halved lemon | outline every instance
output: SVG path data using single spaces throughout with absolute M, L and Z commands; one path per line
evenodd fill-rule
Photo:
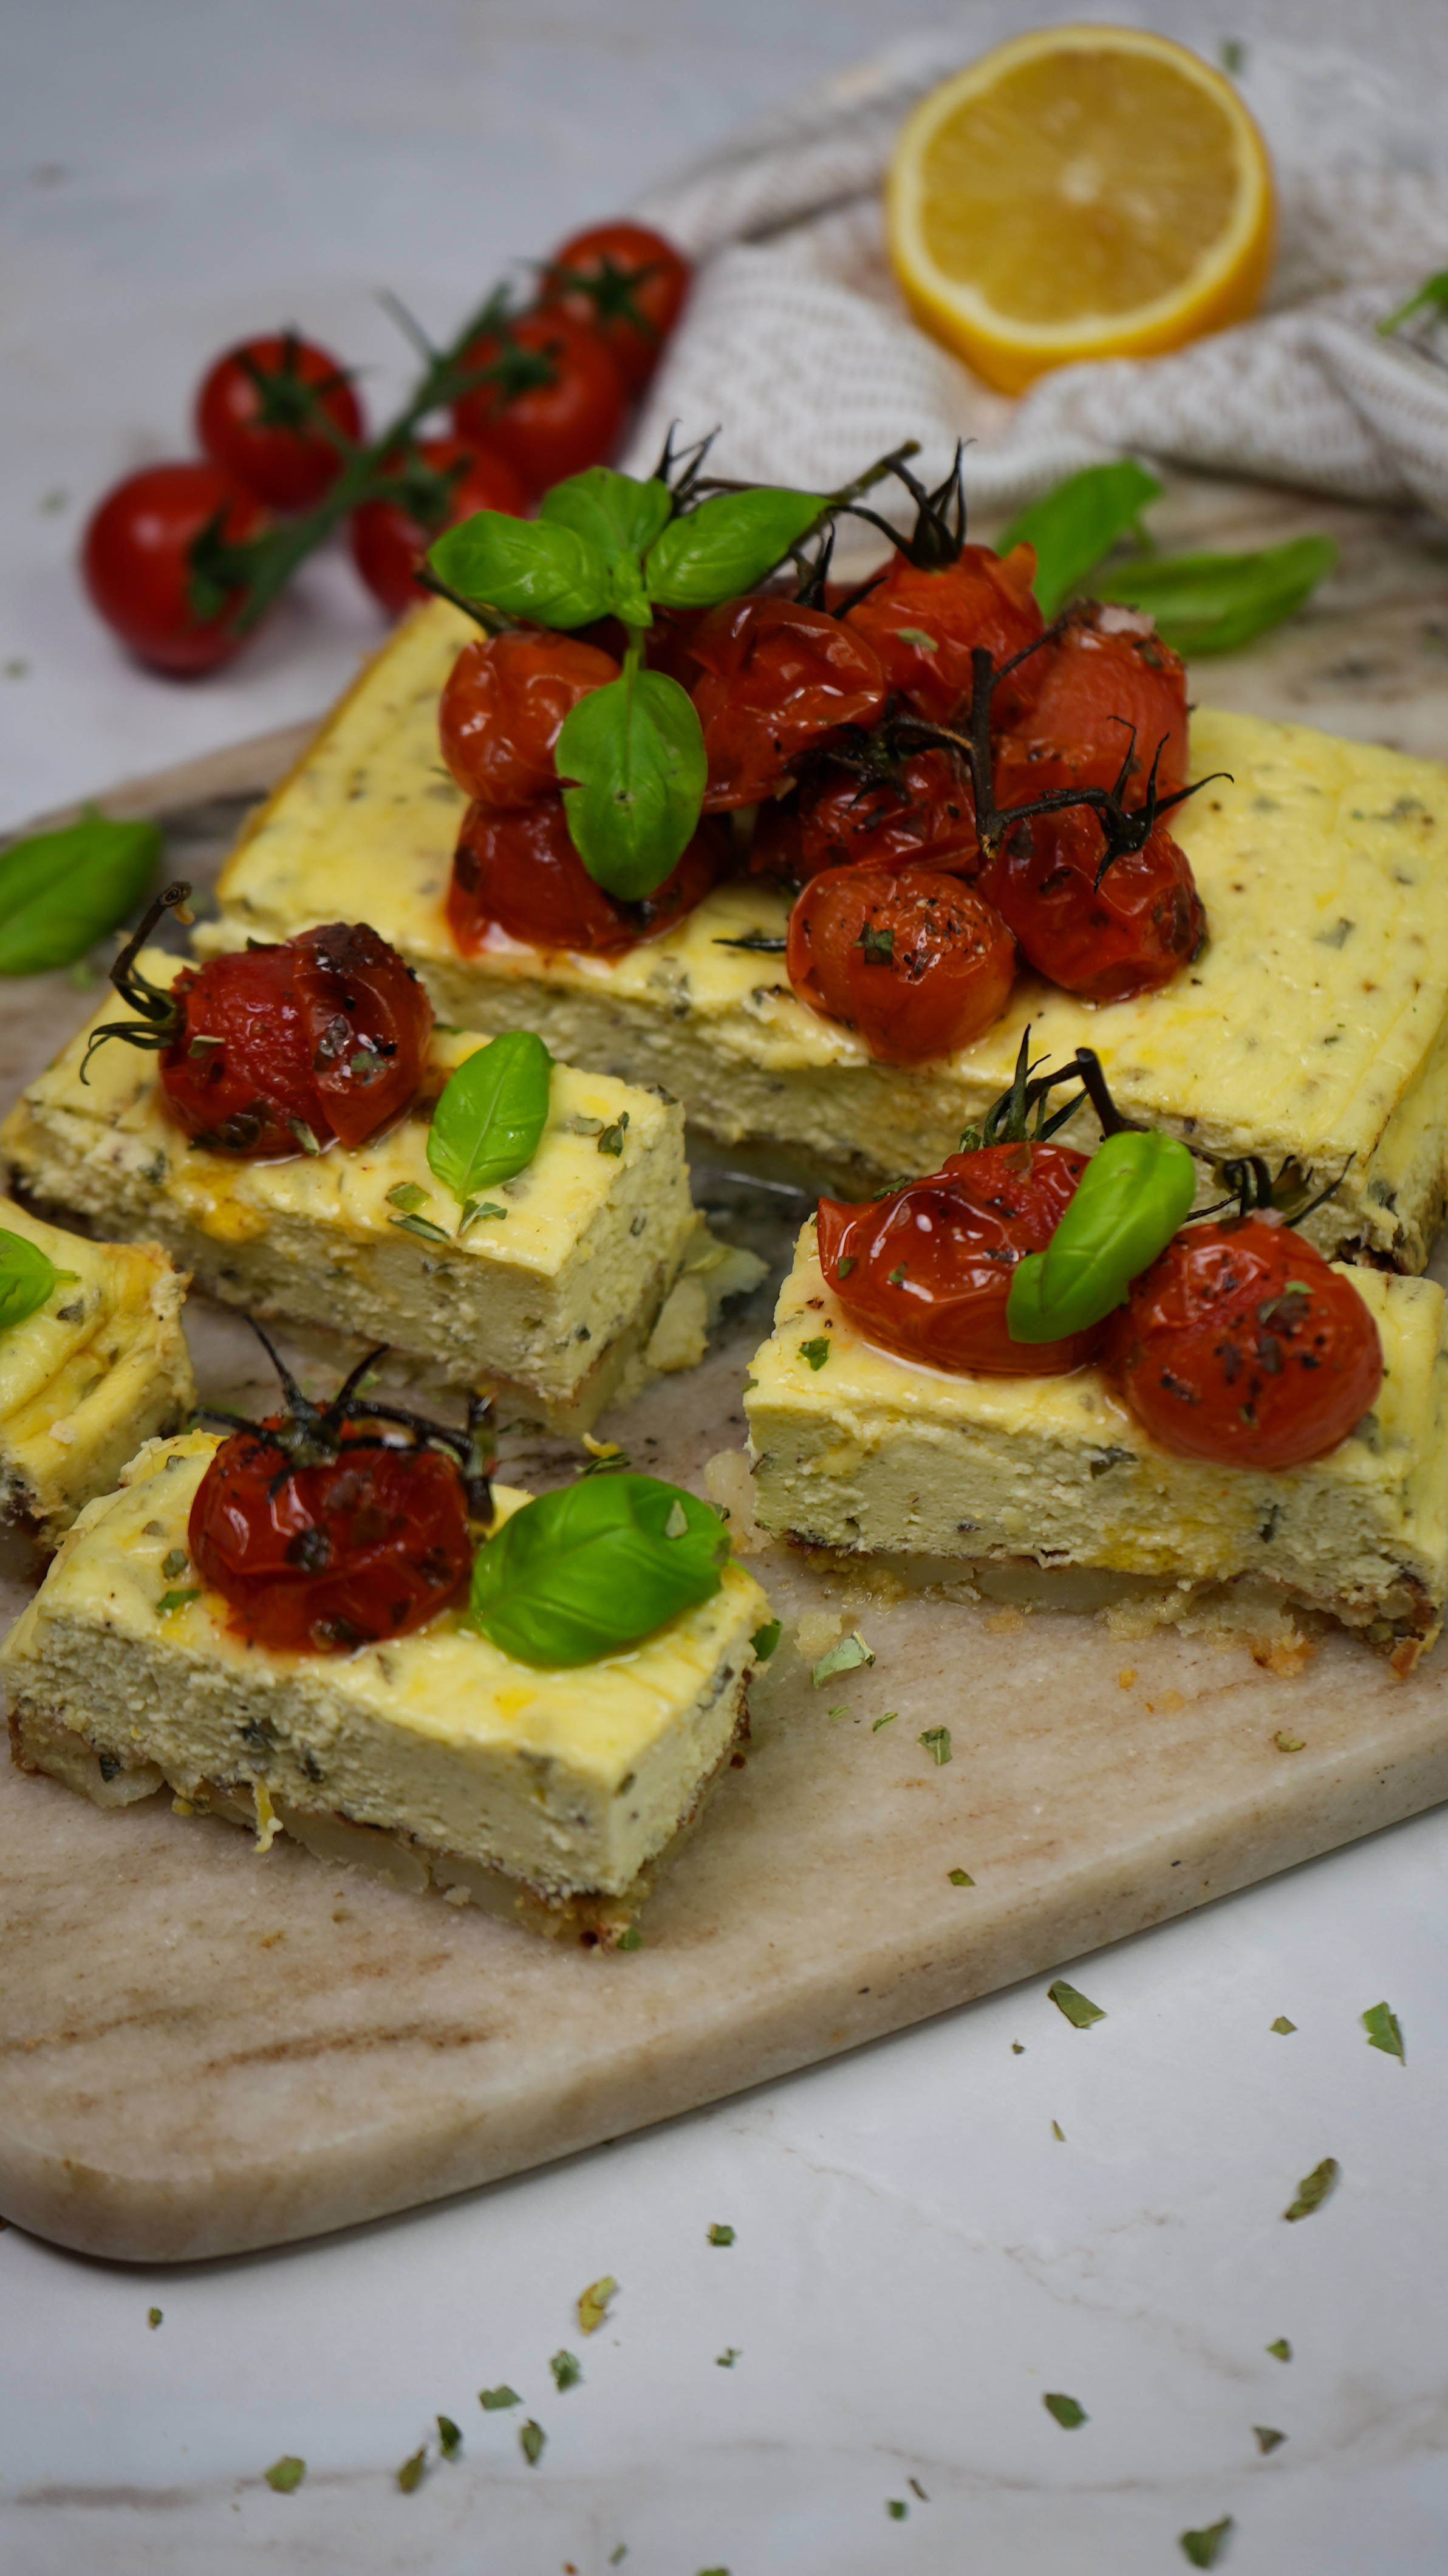
M 991 385 L 1014 394 L 1050 367 L 1088 358 L 1155 355 L 1248 316 L 1261 296 L 1273 248 L 1274 206 L 1270 167 L 1261 136 L 1230 83 L 1184 47 L 1152 34 L 1100 25 L 1046 29 L 1002 44 L 930 94 L 907 119 L 896 144 L 886 188 L 886 231 L 897 276 L 916 317 Z

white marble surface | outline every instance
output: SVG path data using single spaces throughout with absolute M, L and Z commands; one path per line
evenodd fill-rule
M 287 2569 L 596 2576 L 623 2541 L 627 2576 L 1010 2568 L 1014 2576 L 1180 2568 L 1177 2533 L 1233 2514 L 1232 2570 L 1429 2576 L 1448 2545 L 1448 2403 L 1442 2369 L 1445 1817 L 1436 1814 L 1082 1964 L 1075 1975 L 1110 2018 L 1077 2034 L 1044 1998 L 1044 1980 L 735 2103 L 456 2204 L 317 2246 L 166 2276 L 110 2269 L 0 2235 L 0 2562 L 8 2576 L 209 2576 L 268 2556 Z M 232 680 L 176 691 L 124 671 L 74 601 L 63 572 L 82 497 L 129 460 L 175 448 L 197 364 L 230 333 L 286 310 L 383 363 L 388 343 L 366 294 L 385 278 L 443 323 L 509 251 L 533 249 L 784 90 L 945 9 L 875 0 L 513 0 L 513 6 L 192 0 L 58 0 L 11 14 L 1 103 L 9 249 L 1 300 L 0 660 L 29 666 L 0 684 L 0 818 L 299 715 L 323 699 L 373 632 L 339 564 Z M 1416 9 L 1266 0 L 1230 25 L 1350 33 L 1411 60 Z M 392 2477 L 442 2408 L 464 2427 L 464 2457 L 403 2496 Z M 480 2413 L 476 2389 L 508 2378 L 549 2436 L 536 2471 L 519 2454 L 515 2415 Z M 1344 2168 L 1335 2198 L 1300 2227 L 1279 2219 L 1297 2177 L 1328 2153 Z M 1367 2048 L 1357 2015 L 1385 1995 L 1404 2019 L 1407 2068 Z M 602 2271 L 624 2284 L 610 2324 L 581 2343 L 570 2303 Z M 284 2450 L 310 2462 L 297 2494 L 274 2496 L 259 2472 Z M 1045 2390 L 1075 2394 L 1091 2421 L 1064 2433 L 1040 2405 Z M 585 2384 L 558 2396 L 546 2361 L 562 2345 L 581 2354 Z M 1259 2459 L 1253 2423 L 1290 2437 Z M 739 2231 L 726 2251 L 704 2241 L 715 2219 Z

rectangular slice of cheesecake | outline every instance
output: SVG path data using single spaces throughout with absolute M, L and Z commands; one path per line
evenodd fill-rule
M 31 1526 L 45 1545 L 53 1547 L 84 1505 L 113 1488 L 124 1464 L 146 1439 L 175 1431 L 195 1406 L 196 1392 L 180 1318 L 187 1277 L 175 1271 L 159 1245 L 95 1243 L 42 1222 L 7 1199 L 0 1199 L 0 1228 L 35 1245 L 59 1272 L 70 1274 L 34 1314 L 0 1331 L 0 1510 Z
M 679 927 L 613 961 L 544 952 L 499 937 L 481 956 L 461 956 L 444 913 L 463 800 L 439 766 L 436 700 L 470 625 L 441 602 L 411 618 L 343 701 L 302 761 L 248 827 L 219 884 L 224 916 L 202 938 L 233 946 L 339 916 L 367 918 L 421 974 L 443 1016 L 492 1032 L 525 1022 L 563 1059 L 667 1087 L 701 1128 L 727 1141 L 780 1140 L 836 1167 L 856 1162 L 886 1176 L 933 1169 L 1009 1082 L 1025 1024 L 1035 1053 L 1059 1063 L 1084 1044 L 1097 1049 L 1125 1115 L 1164 1127 L 1214 1156 L 1297 1157 L 1320 1187 L 1346 1169 L 1339 1192 L 1307 1222 L 1313 1241 L 1419 1270 L 1448 1200 L 1448 768 L 1366 744 L 1201 708 L 1192 719 L 1192 775 L 1230 771 L 1172 817 L 1206 903 L 1210 939 L 1199 960 L 1164 991 L 1098 1009 L 1023 975 L 1001 1020 L 969 1049 L 917 1068 L 874 1064 L 858 1038 L 794 1000 L 779 955 L 728 942 L 783 940 L 788 901 L 762 880 L 722 885 Z
M 431 1038 L 427 1096 L 391 1129 L 359 1148 L 248 1164 L 191 1144 L 159 1107 L 156 1059 L 116 1040 L 98 1049 L 80 1080 L 89 1031 L 83 1031 L 31 1085 L 0 1130 L 0 1150 L 29 1193 L 48 1205 L 79 1210 L 112 1231 L 159 1238 L 214 1296 L 256 1314 L 328 1324 L 432 1361 L 452 1385 L 507 1387 L 559 1428 L 587 1429 L 605 1404 L 643 1374 L 645 1348 L 696 1237 L 679 1107 L 609 1076 L 553 1066 L 548 1125 L 532 1163 L 486 1195 L 492 1209 L 457 1239 L 458 1206 L 427 1165 L 428 1117 L 447 1076 L 486 1040 L 438 1029 Z M 168 985 L 182 961 L 155 949 L 140 961 L 151 980 Z M 112 998 L 92 1025 L 121 1016 Z
M 281 1829 L 323 1858 L 361 1863 L 414 1890 L 436 1886 L 542 1929 L 610 1939 L 628 1927 L 664 1855 L 696 1813 L 743 1731 L 754 1634 L 770 1614 L 762 1589 L 731 1559 L 719 1592 L 633 1648 L 586 1667 L 547 1672 L 514 1661 L 444 1611 L 421 1631 L 344 1656 L 288 1654 L 245 1643 L 227 1631 L 224 1602 L 167 1567 L 187 1546 L 189 1508 L 218 1441 L 198 1432 L 147 1447 L 128 1467 L 121 1487 L 85 1512 L 0 1652 L 16 1760 L 110 1806 L 171 1789 L 184 1811 L 215 1812 L 256 1827 L 261 1848 Z M 495 1492 L 504 1518 L 528 1496 Z
M 824 1283 L 809 1222 L 778 1302 L 773 1333 L 753 1360 L 746 1401 L 758 1523 L 772 1532 L 831 1549 L 1103 1570 L 1192 1589 L 1253 1577 L 1364 1632 L 1405 1673 L 1438 1634 L 1448 1590 L 1448 1361 L 1444 1293 L 1435 1283 L 1356 1268 L 1350 1273 L 1380 1332 L 1386 1369 L 1379 1403 L 1347 1441 L 1317 1462 L 1278 1473 L 1217 1466 L 1169 1455 L 1149 1438 L 1095 1366 L 1055 1378 L 959 1376 L 909 1363 L 863 1340 Z

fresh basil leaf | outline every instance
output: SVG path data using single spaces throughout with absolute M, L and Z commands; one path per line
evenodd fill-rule
M 1448 312 L 1448 271 L 1440 271 L 1431 276 L 1405 300 L 1374 326 L 1380 336 L 1392 335 L 1408 320 L 1423 311 Z
M 620 901 L 642 901 L 671 873 L 697 829 L 708 771 L 700 720 L 685 690 L 661 673 L 629 668 L 616 680 L 582 698 L 569 713 L 558 738 L 554 757 L 560 779 L 574 782 L 565 789 L 564 801 L 570 835 L 590 876 Z
M 1047 1989 L 1048 1997 L 1075 2028 L 1084 2029 L 1106 2017 L 1104 2010 L 1097 2006 L 1066 1981 L 1058 1978 Z
M 1001 556 L 1022 542 L 1033 545 L 1037 560 L 1033 588 L 1043 616 L 1047 621 L 1124 534 L 1136 528 L 1140 512 L 1163 494 L 1163 485 L 1132 459 L 1083 469 L 1020 514 L 996 542 Z
M 1328 537 L 1305 537 L 1290 543 L 1241 555 L 1208 553 L 1129 564 L 1099 578 L 1094 587 L 1103 600 L 1123 602 L 1151 614 L 1164 641 L 1187 657 L 1234 651 L 1295 613 L 1338 562 L 1339 546 Z
M 1077 2429 L 1089 2420 L 1085 2411 L 1073 2397 L 1062 2393 L 1045 2393 L 1042 2401 L 1046 2409 L 1063 2429 Z
M 673 496 L 660 480 L 640 481 L 599 465 L 552 487 L 539 504 L 539 520 L 569 528 L 596 548 L 609 566 L 615 613 L 629 625 L 648 626 L 653 620 L 642 580 L 640 559 L 670 519 Z
M 1340 2175 L 1340 2165 L 1334 2157 L 1324 2159 L 1298 2183 L 1297 2195 L 1282 2215 L 1289 2222 L 1295 2222 L 1319 2208 L 1335 2187 Z
M 0 1332 L 25 1321 L 44 1306 L 58 1286 L 75 1282 L 80 1274 L 56 1268 L 40 1248 L 27 1238 L 0 1228 Z
M 54 970 L 82 957 L 141 901 L 153 877 L 161 854 L 161 834 L 151 822 L 114 822 L 90 807 L 76 824 L 18 841 L 0 855 L 0 975 L 20 976 Z
M 827 505 L 825 498 L 770 488 L 717 496 L 669 522 L 645 557 L 644 576 L 648 597 L 658 605 L 679 609 L 712 607 L 755 586 L 814 524 Z
M 427 1159 L 431 1170 L 461 1204 L 521 1171 L 533 1158 L 547 1122 L 552 1059 L 547 1047 L 533 1032 L 520 1030 L 504 1033 L 470 1055 L 451 1075 L 440 1097 L 428 1132 Z M 427 1221 L 406 1215 L 391 1222 L 418 1230 Z
M 513 1515 L 481 1548 L 475 1560 L 467 1624 L 520 1662 L 541 1667 L 575 1667 L 634 1646 L 683 1611 L 717 1593 L 729 1546 L 717 1513 L 682 1489 L 644 1475 L 618 1474 L 574 1483 L 536 1498 Z M 677 1503 L 688 1523 L 684 1536 L 668 1538 L 664 1528 Z
M 1212 2526 L 1184 2531 L 1179 2536 L 1179 2545 L 1188 2562 L 1197 2568 L 1209 2568 L 1215 2565 L 1234 2526 L 1233 2517 L 1228 2514 Z
M 1196 1166 L 1186 1146 L 1157 1130 L 1132 1131 L 1107 1136 L 1092 1158 L 1044 1253 L 1029 1255 L 1014 1267 L 1007 1305 L 1007 1329 L 1012 1339 L 1025 1343 L 1052 1341 L 1087 1329 L 1119 1306 L 1130 1284 L 1164 1249 L 1190 1210 L 1196 1192 Z
M 1361 2017 L 1364 2028 L 1367 2032 L 1369 2045 L 1405 2063 L 1405 2051 L 1401 2023 L 1385 2001 L 1365 2010 Z
M 429 550 L 427 562 L 452 591 L 464 598 L 547 627 L 567 629 L 589 623 L 609 612 L 613 595 L 608 559 L 597 546 L 571 528 L 485 510 L 444 533 Z

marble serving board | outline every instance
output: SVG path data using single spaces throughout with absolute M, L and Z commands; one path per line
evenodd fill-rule
M 591 1953 L 316 1862 L 283 1839 L 265 1857 L 223 1822 L 176 1817 L 164 1800 L 103 1814 L 49 1781 L 0 1768 L 0 2205 L 10 2221 L 90 2254 L 151 2262 L 231 2254 L 370 2219 L 564 2155 L 865 2042 L 1241 1887 L 1448 1797 L 1448 1649 L 1437 1650 L 1406 1685 L 1350 1637 L 1258 1663 L 1245 1645 L 1167 1629 L 1130 1643 L 1088 1612 L 1027 1612 L 1003 1596 L 974 1600 L 842 1574 L 767 1545 L 749 1558 L 786 1626 L 783 1644 L 754 1687 L 752 1744 L 646 1911 L 640 1951 Z M 1344 568 L 1323 601 L 1279 637 L 1196 675 L 1202 697 L 1448 754 L 1448 595 L 1442 538 L 1372 515 L 1183 479 L 1157 517 L 1163 543 L 1254 543 L 1325 525 L 1343 539 Z M 706 1461 L 743 1443 L 739 1387 L 808 1197 L 786 1174 L 741 1170 L 709 1153 L 696 1162 L 696 1194 L 722 1230 L 763 1250 L 773 1270 L 696 1373 L 658 1383 L 608 1430 L 645 1466 L 702 1489 Z M 161 815 L 170 867 L 207 882 L 243 810 L 297 747 L 282 735 L 117 793 L 113 809 Z M 6 1099 L 94 1005 L 64 974 L 12 988 L 0 1027 L 0 1098 Z M 255 1348 L 236 1319 L 196 1300 L 187 1312 L 199 1380 L 216 1401 L 254 1405 L 266 1391 Z M 508 1480 L 541 1485 L 575 1473 L 577 1451 L 516 1425 L 502 1444 Z M 304 1381 L 320 1391 L 351 1358 L 350 1346 L 318 1334 L 285 1340 Z M 862 1633 L 876 1661 L 814 1689 L 809 1664 L 845 1628 Z M 23 1542 L 0 1547 L 0 1619 L 13 1615 L 42 1570 Z M 920 1738 L 943 1725 L 951 1758 L 938 1763 Z

